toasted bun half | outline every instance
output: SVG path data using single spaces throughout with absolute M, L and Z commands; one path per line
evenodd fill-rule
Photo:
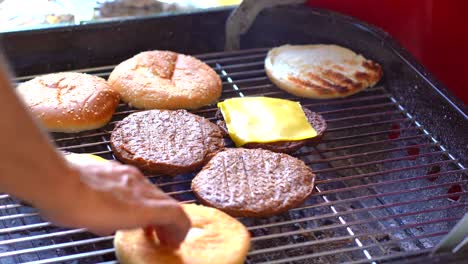
M 302 97 L 320 99 L 344 97 L 354 94 L 376 84 L 381 78 L 383 73 L 380 65 L 357 54 L 349 49 L 335 45 L 286 45 L 270 49 L 265 60 L 265 69 L 268 76 L 273 83 L 280 88 L 294 95 Z
M 111 118 L 119 102 L 119 96 L 104 79 L 96 76 L 80 73 L 66 72 L 40 76 L 19 85 L 17 91 L 20 96 L 26 105 L 31 111 L 50 132 L 65 132 L 70 133 L 77 132 L 99 128 L 107 124 Z
M 240 264 L 244 263 L 248 251 L 250 246 L 250 235 L 246 228 L 239 222 L 235 219 L 217 209 L 193 204 L 186 204 L 182 207 L 191 220 L 192 226 L 185 239 L 178 250 L 170 250 L 160 245 L 156 233 L 147 234 L 141 229 L 122 231 L 117 232 L 114 239 L 114 244 L 119 262 L 123 264 L 205 264 L 209 263 Z
M 191 56 L 184 55 L 168 51 L 145 51 L 119 64 L 113 71 L 109 77 L 109 82 L 115 90 L 119 92 L 123 101 L 134 107 L 142 109 L 196 109 L 214 102 L 218 99 L 221 94 L 222 89 L 221 80 L 214 70 L 201 61 Z

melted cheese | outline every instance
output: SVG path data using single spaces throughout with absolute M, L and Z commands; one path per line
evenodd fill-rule
M 99 156 L 90 154 L 77 154 L 73 153 L 64 156 L 68 162 L 78 165 L 85 165 L 90 163 L 103 162 L 107 162 L 107 160 Z
M 296 141 L 315 137 L 318 134 L 308 121 L 302 109 L 300 103 L 282 99 L 263 97 L 245 97 L 243 98 L 234 98 L 228 99 L 223 102 L 218 103 L 218 107 L 220 108 L 227 126 L 230 137 L 238 147 L 248 143 L 265 143 L 283 141 Z

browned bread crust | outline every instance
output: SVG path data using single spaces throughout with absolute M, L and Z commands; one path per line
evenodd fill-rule
M 178 174 L 192 172 L 200 168 L 217 152 L 224 148 L 224 142 L 222 132 L 219 127 L 204 118 L 188 112 L 185 110 L 149 110 L 131 114 L 116 125 L 111 135 L 110 144 L 114 154 L 118 159 L 125 163 L 134 165 L 145 171 L 155 173 L 160 173 L 174 176 Z
M 348 49 L 337 45 L 285 45 L 271 49 L 265 60 L 265 66 L 266 74 L 275 85 L 284 90 L 290 93 L 301 97 L 321 99 L 345 97 L 352 95 L 374 85 L 381 79 L 383 72 L 380 65 L 359 55 Z
M 61 72 L 37 77 L 18 86 L 17 91 L 20 96 L 31 111 L 48 130 L 52 132 L 66 132 L 70 133 L 99 128 L 107 124 L 111 118 L 119 102 L 119 96 L 109 85 L 105 80 L 99 77 L 82 73 L 66 72 Z
M 193 204 L 183 204 L 182 207 L 190 219 L 192 226 L 185 239 L 177 250 L 169 250 L 165 247 L 160 245 L 156 232 L 148 234 L 143 229 L 123 230 L 117 231 L 114 240 L 114 244 L 119 262 L 123 264 L 220 264 L 243 264 L 250 246 L 250 235 L 247 229 L 240 222 L 217 209 Z
M 142 52 L 131 58 L 119 64 L 113 71 L 109 77 L 109 82 L 114 89 L 121 95 L 123 101 L 134 107 L 142 109 L 196 109 L 214 102 L 218 99 L 221 94 L 222 88 L 221 80 L 214 70 L 201 61 L 191 56 L 184 55 L 168 51 L 148 51 Z
M 313 192 L 315 176 L 310 169 L 303 161 L 283 153 L 276 153 L 268 150 L 235 148 L 237 149 L 227 149 L 215 155 L 203 168 L 192 181 L 192 189 L 197 198 L 204 204 L 224 211 L 233 216 L 260 217 L 266 217 L 286 211 L 299 205 Z
M 311 111 L 308 108 L 302 107 L 308 121 L 317 132 L 317 136 L 313 138 L 304 140 L 296 141 L 284 141 L 268 143 L 249 143 L 242 146 L 242 147 L 247 148 L 260 148 L 278 152 L 290 154 L 295 152 L 305 145 L 314 145 L 319 143 L 323 136 L 326 130 L 327 126 L 325 121 L 323 117 L 319 114 Z M 224 120 L 221 111 L 218 109 L 217 113 L 216 111 L 217 124 L 223 131 L 225 136 L 228 136 L 228 131 Z

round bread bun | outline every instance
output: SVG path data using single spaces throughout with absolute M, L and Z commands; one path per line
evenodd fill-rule
M 381 79 L 383 73 L 380 65 L 357 54 L 349 49 L 335 45 L 285 45 L 271 49 L 265 60 L 265 69 L 268 76 L 273 83 L 280 88 L 294 95 L 301 97 L 321 99 L 345 97 L 356 93 L 374 85 Z
M 119 96 L 104 79 L 96 76 L 80 73 L 66 72 L 40 76 L 19 85 L 17 91 L 20 96 L 26 105 L 31 111 L 50 132 L 61 132 L 72 133 L 99 128 L 107 124 L 110 120 L 119 102 Z
M 109 77 L 109 82 L 112 86 L 121 96 L 123 101 L 134 107 L 142 109 L 196 109 L 214 102 L 220 97 L 222 89 L 221 80 L 214 70 L 201 61 L 191 56 L 184 55 L 168 51 L 145 51 L 119 64 L 113 71 Z
M 246 228 L 239 222 L 235 219 L 224 213 L 216 209 L 193 204 L 183 204 L 183 208 L 191 220 L 192 226 L 185 239 L 178 250 L 171 250 L 161 246 L 155 232 L 150 234 L 145 233 L 144 229 L 139 229 L 124 231 L 117 231 L 114 240 L 114 244 L 119 262 L 123 264 L 144 264 L 148 263 L 155 264 L 205 264 L 209 263 L 240 264 L 244 263 L 248 251 L 250 246 L 250 235 Z

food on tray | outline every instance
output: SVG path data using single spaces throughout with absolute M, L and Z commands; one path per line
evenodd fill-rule
M 175 175 L 183 173 L 191 172 L 200 168 L 217 152 L 224 148 L 224 143 L 223 134 L 220 128 L 206 119 L 191 113 L 185 110 L 148 110 L 131 114 L 116 125 L 111 135 L 110 143 L 115 156 L 120 160 L 126 163 L 134 165 L 147 172 L 160 173 L 171 175 Z
M 221 80 L 214 70 L 209 67 L 208 65 L 193 57 L 176 53 L 169 51 L 147 51 L 139 54 L 121 63 L 114 69 L 109 78 L 109 82 L 112 86 L 121 96 L 122 100 L 137 108 L 144 109 L 195 109 L 215 102 L 221 94 L 222 88 Z
M 119 96 L 109 85 L 105 80 L 99 77 L 81 73 L 64 72 L 40 76 L 19 85 L 17 91 L 22 98 L 26 105 L 47 129 L 52 132 L 77 132 L 99 128 L 107 124 L 111 118 L 119 102 Z
M 265 61 L 265 66 L 266 72 L 272 82 L 282 89 L 297 96 L 321 99 L 343 97 L 349 96 L 376 84 L 381 78 L 383 73 L 380 65 L 357 54 L 349 49 L 335 45 L 284 45 L 270 50 Z
M 125 231 L 118 231 L 115 236 L 114 243 L 118 260 L 121 264 L 130 263 L 173 264 L 205 264 L 209 263 L 240 264 L 244 263 L 248 251 L 250 246 L 250 235 L 246 228 L 239 222 L 235 219 L 217 209 L 193 204 L 183 204 L 183 208 L 191 220 L 192 226 L 179 249 L 173 250 L 161 246 L 159 241 L 155 232 L 149 234 L 142 229 L 138 229 Z
M 223 130 L 225 134 L 229 134 L 237 146 L 241 146 L 247 148 L 261 148 L 271 150 L 276 152 L 293 153 L 305 145 L 308 144 L 318 143 L 322 137 L 326 129 L 326 123 L 322 116 L 303 107 L 301 107 L 300 103 L 281 99 L 264 97 L 245 97 L 228 99 L 218 104 L 220 108 L 215 116 L 218 118 L 217 124 Z
M 213 157 L 194 178 L 191 186 L 194 193 L 203 204 L 217 208 L 235 216 L 265 217 L 277 214 L 299 205 L 313 192 L 315 176 L 308 166 L 302 161 L 289 155 L 262 149 L 254 149 L 234 148 L 220 152 Z

